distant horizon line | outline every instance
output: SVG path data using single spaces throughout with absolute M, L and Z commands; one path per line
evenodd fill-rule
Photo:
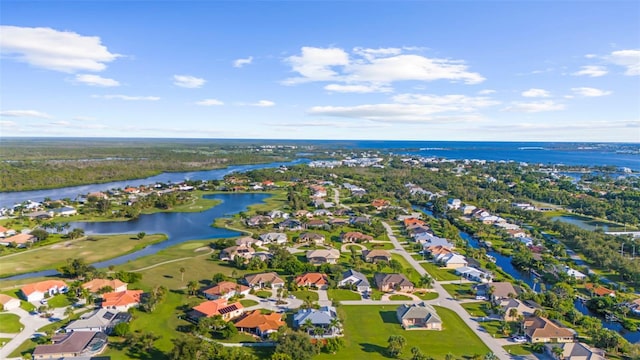
M 0 140 L 27 140 L 31 139 L 46 140 L 62 140 L 85 139 L 122 140 L 192 140 L 253 141 L 276 141 L 305 142 L 303 141 L 340 142 L 358 141 L 369 142 L 470 142 L 493 143 L 577 143 L 600 144 L 629 144 L 640 145 L 640 141 L 636 142 L 624 141 L 569 140 L 468 140 L 428 140 L 406 139 L 298 139 L 276 138 L 220 138 L 172 137 L 115 137 L 93 136 L 0 136 Z

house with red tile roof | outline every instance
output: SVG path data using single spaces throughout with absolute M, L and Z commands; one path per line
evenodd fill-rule
M 426 225 L 425 221 L 422 220 L 417 218 L 405 218 L 403 221 L 405 227 L 414 226 L 419 225 L 417 226 L 422 226 Z
M 3 237 L 11 236 L 16 234 L 16 231 L 11 229 L 6 228 L 2 226 L 0 226 L 0 238 L 5 238 Z
M 297 285 L 303 287 L 305 286 L 316 287 L 320 289 L 326 289 L 328 286 L 328 278 L 326 274 L 318 273 L 306 273 L 296 277 L 294 280 Z
M 0 245 L 8 246 L 11 245 L 18 248 L 23 248 L 38 241 L 37 237 L 30 234 L 23 233 L 4 238 L 0 240 Z
M 87 290 L 92 293 L 96 293 L 105 288 L 111 288 L 111 292 L 119 292 L 126 291 L 128 284 L 123 282 L 118 279 L 94 279 L 90 281 L 82 284 L 82 288 Z
M 615 297 L 616 295 L 614 290 L 611 290 L 601 286 L 597 286 L 591 283 L 587 283 L 586 285 L 585 283 L 585 289 L 591 293 L 593 295 L 601 297 L 602 296 L 610 296 Z
M 223 320 L 228 321 L 242 315 L 244 308 L 240 302 L 236 302 L 229 304 L 227 298 L 220 298 L 218 299 L 204 302 L 194 307 L 191 312 L 189 312 L 188 316 L 192 321 L 197 321 L 201 318 L 205 317 L 209 318 L 217 315 L 221 316 Z
M 259 309 L 247 314 L 235 322 L 235 325 L 238 330 L 263 337 L 267 337 L 269 333 L 277 332 L 280 327 L 286 326 L 286 323 L 282 319 L 282 315 L 278 313 L 262 314 Z
M 68 289 L 67 285 L 64 281 L 58 280 L 46 280 L 44 281 L 28 284 L 22 287 L 20 291 L 21 294 L 28 302 L 39 301 L 47 297 L 49 297 L 59 293 L 65 293 Z
M 371 205 L 378 210 L 380 210 L 390 205 L 390 203 L 388 200 L 380 199 L 376 199 L 372 201 Z
M 143 292 L 142 290 L 124 290 L 126 291 L 113 292 L 102 294 L 102 300 L 101 307 L 111 309 L 117 310 L 123 312 L 127 311 L 129 308 L 134 307 L 140 305 L 141 299 Z
M 249 294 L 250 288 L 247 286 L 228 281 L 222 281 L 213 286 L 202 291 L 203 295 L 209 300 L 213 300 L 221 298 L 229 299 L 232 297 L 239 295 L 245 295 Z

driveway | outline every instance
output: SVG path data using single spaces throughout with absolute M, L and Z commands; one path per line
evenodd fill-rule
M 57 308 L 50 311 L 54 314 L 52 318 L 42 318 L 38 315 L 32 315 L 21 308 L 17 308 L 8 311 L 8 313 L 16 314 L 20 317 L 20 321 L 24 326 L 21 332 L 17 334 L 14 334 L 13 338 L 4 346 L 0 350 L 0 359 L 8 359 L 8 356 L 22 344 L 36 333 L 37 329 L 49 324 L 59 321 L 67 317 L 64 314 L 65 308 Z
M 332 301 L 328 299 L 328 294 L 327 290 L 317 290 L 318 296 L 319 296 L 318 305 L 321 306 L 332 306 Z

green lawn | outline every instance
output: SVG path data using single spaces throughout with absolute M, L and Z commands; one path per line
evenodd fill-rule
M 65 307 L 71 305 L 71 304 L 68 297 L 64 294 L 59 294 L 47 299 L 49 303 L 47 303 L 50 308 L 58 308 Z
M 469 303 L 461 304 L 462 307 L 473 317 L 488 317 L 489 315 L 488 310 L 487 312 L 488 303 L 484 302 L 475 302 L 473 303 Z
M 254 300 L 246 299 L 242 299 L 239 301 L 245 308 L 253 306 L 258 304 L 258 302 Z
M 531 348 L 531 344 L 517 344 L 515 345 L 508 345 L 503 347 L 508 353 L 512 355 L 516 355 L 521 356 L 534 354 Z
M 420 299 L 425 300 L 432 300 L 438 298 L 439 294 L 436 292 L 415 292 L 414 295 L 418 296 Z
M 425 263 L 419 263 L 436 281 L 446 281 L 457 280 L 461 278 L 453 272 L 455 270 L 449 269 L 441 268 L 437 265 L 429 262 Z
M 9 338 L 0 338 L 0 347 L 4 346 L 4 344 L 8 343 L 11 339 Z
M 344 289 L 329 289 L 328 292 L 328 298 L 334 301 L 353 300 L 361 300 L 361 297 L 359 293 L 350 290 Z
M 346 346 L 335 355 L 325 354 L 318 355 L 315 359 L 325 360 L 330 359 L 387 359 L 386 350 L 388 337 L 392 335 L 401 335 L 408 341 L 400 358 L 410 357 L 410 349 L 415 346 L 419 348 L 426 354 L 437 359 L 444 359 L 446 354 L 450 353 L 459 358 L 476 354 L 487 354 L 489 350 L 465 323 L 452 311 L 441 307 L 435 306 L 444 324 L 444 331 L 406 331 L 402 329 L 396 318 L 396 306 L 349 306 L 345 305 L 338 308 L 344 326 Z
M 0 261 L 3 265 L 1 269 L 0 276 L 23 273 L 40 270 L 55 269 L 66 264 L 66 258 L 81 258 L 87 263 L 94 263 L 112 258 L 135 251 L 151 244 L 166 240 L 166 235 L 148 235 L 142 240 L 136 240 L 132 234 L 123 234 L 121 235 L 92 235 L 81 240 L 67 241 L 48 246 L 36 248 L 27 253 L 19 253 L 0 257 Z
M 474 284 L 470 283 L 465 283 L 461 284 L 455 283 L 450 284 L 444 284 L 442 285 L 445 290 L 456 299 L 475 299 L 475 296 L 472 288 L 473 288 Z
M 412 300 L 412 298 L 408 296 L 400 294 L 392 294 L 394 295 L 390 295 L 389 299 L 392 300 L 404 301 L 405 300 Z
M 265 298 L 263 299 L 269 298 L 272 294 L 272 292 L 270 291 L 262 290 L 255 292 L 255 296 L 259 297 L 260 298 Z
M 38 344 L 33 341 L 34 340 L 29 339 L 24 342 L 15 350 L 8 356 L 11 358 L 18 357 L 24 357 L 29 354 L 28 358 L 31 359 L 30 355 L 34 352 L 33 351 Z
M 19 319 L 20 319 L 18 315 L 12 314 L 6 313 L 8 314 L 0 314 L 0 333 L 19 333 L 23 326 Z
M 318 293 L 316 292 L 305 290 L 299 290 L 297 291 L 292 291 L 288 293 L 292 295 L 293 295 L 298 299 L 302 300 L 306 300 L 308 297 L 313 301 L 318 301 L 319 299 Z

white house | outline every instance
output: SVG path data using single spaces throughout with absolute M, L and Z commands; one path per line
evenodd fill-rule
M 367 277 L 363 274 L 357 271 L 351 269 L 346 271 L 342 275 L 343 279 L 339 281 L 338 286 L 340 287 L 344 287 L 352 284 L 355 285 L 358 292 L 369 292 L 371 289 Z
M 449 253 L 443 255 L 436 260 L 446 268 L 451 269 L 455 269 L 467 266 L 468 262 L 466 261 L 465 257 L 459 254 L 453 253 Z
M 564 271 L 569 277 L 573 277 L 577 280 L 584 280 L 587 276 L 579 271 L 573 269 L 567 266 L 565 266 Z
M 20 307 L 20 300 L 4 294 L 0 294 L 0 309 L 6 311 L 14 309 Z
M 457 274 L 469 280 L 474 281 L 485 283 L 488 283 L 492 281 L 491 275 L 478 269 L 470 267 L 460 267 L 454 270 Z
M 287 241 L 287 235 L 283 233 L 277 233 L 273 232 L 275 233 L 268 233 L 260 235 L 259 238 L 262 242 L 262 243 L 266 245 L 269 244 L 276 244 L 281 245 L 286 243 Z
M 60 280 L 47 280 L 44 281 L 28 284 L 21 288 L 21 294 L 26 300 L 30 302 L 39 301 L 45 298 L 45 294 L 48 297 L 60 293 L 66 293 L 68 289 L 66 283 Z

